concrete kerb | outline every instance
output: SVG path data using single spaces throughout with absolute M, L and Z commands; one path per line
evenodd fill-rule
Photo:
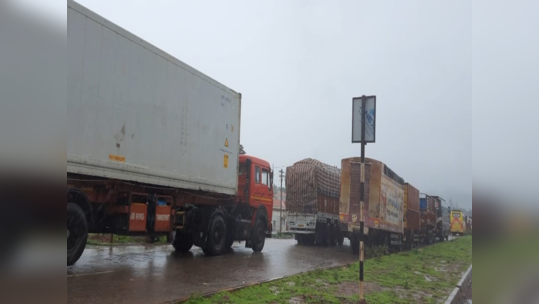
M 472 279 L 472 265 L 470 265 L 466 272 L 463 275 L 453 291 L 452 291 L 450 295 L 446 301 L 445 304 L 454 304 L 461 303 L 463 299 L 462 298 L 465 293 L 466 292 L 470 282 Z

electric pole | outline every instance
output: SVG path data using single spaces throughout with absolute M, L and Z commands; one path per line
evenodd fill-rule
M 284 172 L 282 168 L 279 172 L 280 172 L 280 228 L 279 232 L 281 235 L 282 231 L 282 207 L 283 209 L 282 203 L 283 199 L 282 192 L 283 190 L 282 185 L 284 174 Z

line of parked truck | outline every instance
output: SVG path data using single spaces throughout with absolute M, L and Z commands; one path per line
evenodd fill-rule
M 197 245 L 208 255 L 219 255 L 238 240 L 256 252 L 263 251 L 266 236 L 271 236 L 272 224 L 273 173 L 268 162 L 254 156 L 240 155 L 240 140 L 242 95 L 225 86 L 74 1 L 67 1 L 67 264 L 72 265 L 79 259 L 85 249 L 88 233 L 110 233 L 124 235 L 166 236 L 177 251 L 187 251 Z M 354 250 L 358 249 L 359 205 L 359 167 L 357 157 L 342 161 L 342 170 L 314 160 L 304 160 L 287 169 L 288 206 L 290 216 L 294 218 L 289 224 L 296 231 L 298 242 L 308 244 L 342 244 L 345 237 L 351 239 Z M 434 237 L 447 238 L 447 213 L 442 207 L 441 198 L 426 195 L 420 199 L 419 192 L 382 163 L 372 159 L 368 161 L 367 180 L 366 229 L 369 243 L 386 243 L 396 247 L 408 246 L 423 241 L 432 242 Z
M 361 163 L 359 158 L 342 159 L 341 170 L 313 159 L 302 160 L 287 168 L 286 182 L 287 194 L 287 206 L 289 230 L 294 233 L 299 243 L 325 245 L 342 244 L 344 238 L 348 238 L 354 251 L 359 250 L 360 194 Z M 457 214 L 451 214 L 450 208 L 445 206 L 443 198 L 422 193 L 411 184 L 406 182 L 385 164 L 375 159 L 365 158 L 365 199 L 364 210 L 365 242 L 367 246 L 386 245 L 390 248 L 400 250 L 434 242 L 437 237 L 441 241 L 447 240 L 451 232 L 451 218 Z M 454 228 L 458 221 L 454 220 Z

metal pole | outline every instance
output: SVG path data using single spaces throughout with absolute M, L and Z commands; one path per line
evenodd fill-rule
M 279 233 L 282 233 L 282 200 L 283 202 L 282 193 L 282 187 L 283 173 L 284 173 L 282 168 L 280 171 L 280 205 L 280 228 Z
M 361 167 L 360 190 L 360 253 L 359 261 L 360 259 L 359 280 L 360 278 L 359 287 L 359 297 L 360 301 L 364 301 L 364 286 L 363 282 L 364 278 L 364 210 L 364 199 L 365 167 L 365 128 L 366 98 L 364 94 L 361 99 L 362 99 L 362 111 L 361 115 L 362 119 L 361 134 Z

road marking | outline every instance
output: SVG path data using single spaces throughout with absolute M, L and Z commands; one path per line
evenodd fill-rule
M 83 276 L 96 275 L 110 273 L 114 272 L 112 271 L 102 271 L 104 272 L 89 273 L 85 274 L 67 275 L 67 278 L 74 277 Z

